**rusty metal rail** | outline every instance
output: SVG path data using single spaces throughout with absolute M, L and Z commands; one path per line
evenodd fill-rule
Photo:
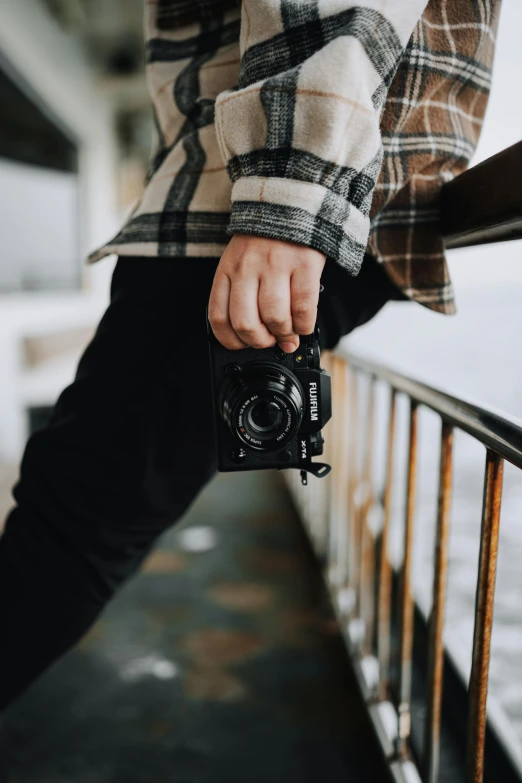
M 443 187 L 441 201 L 441 230 L 447 249 L 522 238 L 522 190 L 519 185 L 519 178 L 516 174 L 522 172 L 522 141 L 470 168 Z
M 330 426 L 327 437 L 334 470 L 312 507 L 299 502 L 305 521 L 313 526 L 313 541 L 327 562 L 327 581 L 368 708 L 394 780 L 436 783 L 440 780 L 441 728 L 443 710 L 445 657 L 443 634 L 448 565 L 448 547 L 451 517 L 454 429 L 464 430 L 486 446 L 486 453 L 480 553 L 478 567 L 471 676 L 469 681 L 465 783 L 481 783 L 484 779 L 487 720 L 486 709 L 504 459 L 522 469 L 522 423 L 487 408 L 459 399 L 393 370 L 342 350 L 324 359 L 333 376 L 335 427 Z M 424 742 L 420 752 L 412 746 L 412 681 L 415 611 L 412 583 L 412 551 L 415 526 L 419 412 L 424 406 L 436 412 L 441 420 L 439 488 L 436 527 L 432 605 L 427 636 L 427 666 L 424 702 Z M 404 396 L 409 400 L 409 434 L 406 473 L 407 478 L 402 563 L 394 568 L 389 551 L 390 528 L 397 470 L 397 397 Z M 375 402 L 376 386 L 384 384 L 389 390 L 386 469 L 383 492 L 376 489 L 373 466 L 376 443 Z M 366 378 L 366 405 L 361 392 L 361 378 Z M 380 508 L 380 527 L 372 518 Z M 300 493 L 299 487 L 290 480 L 293 491 Z

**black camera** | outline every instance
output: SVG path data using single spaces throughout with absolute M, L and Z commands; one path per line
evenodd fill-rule
M 307 484 L 307 472 L 319 477 L 326 476 L 330 471 L 330 466 L 323 463 L 313 462 L 311 458 L 322 454 L 324 441 L 321 430 L 331 416 L 331 382 L 329 374 L 320 367 L 320 353 L 317 328 L 312 335 L 301 337 L 299 347 L 293 354 L 286 354 L 276 346 L 271 348 L 230 351 L 218 343 L 209 325 L 209 340 L 219 471 L 300 468 L 303 483 Z

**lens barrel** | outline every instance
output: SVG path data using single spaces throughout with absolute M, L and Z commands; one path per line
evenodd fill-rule
M 223 389 L 220 400 L 221 415 L 233 434 L 251 448 L 261 451 L 272 451 L 280 448 L 291 439 L 301 425 L 304 406 L 304 396 L 300 383 L 294 375 L 281 366 L 265 362 L 257 362 L 243 366 Z
M 275 400 L 270 401 L 265 399 L 260 399 L 250 408 L 247 416 L 249 427 L 255 432 L 261 434 L 273 433 L 277 431 L 282 420 L 283 414 L 279 405 Z

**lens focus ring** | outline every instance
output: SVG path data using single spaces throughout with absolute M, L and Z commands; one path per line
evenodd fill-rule
M 221 414 L 235 436 L 254 449 L 268 451 L 280 448 L 295 434 L 301 424 L 304 404 L 301 386 L 295 376 L 284 368 L 267 363 L 253 363 L 243 367 L 243 372 L 229 383 L 224 389 L 221 396 Z

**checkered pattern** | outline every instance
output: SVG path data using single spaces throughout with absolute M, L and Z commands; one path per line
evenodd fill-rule
M 167 30 L 184 25 L 200 21 L 206 17 L 212 17 L 218 12 L 222 12 L 228 8 L 238 8 L 241 4 L 241 0 L 156 0 L 157 6 L 156 25 L 159 30 Z
M 143 197 L 119 235 L 90 257 L 94 261 L 106 254 L 162 256 L 221 256 L 231 234 L 244 233 L 302 243 L 319 250 L 355 275 L 367 251 L 383 264 L 392 281 L 409 297 L 437 311 L 453 313 L 454 303 L 439 228 L 439 197 L 441 185 L 465 169 L 478 139 L 488 95 L 500 0 L 429 0 L 363 0 L 364 5 L 344 0 L 244 0 L 239 8 L 236 0 L 162 0 L 146 3 L 147 69 L 159 141 Z

